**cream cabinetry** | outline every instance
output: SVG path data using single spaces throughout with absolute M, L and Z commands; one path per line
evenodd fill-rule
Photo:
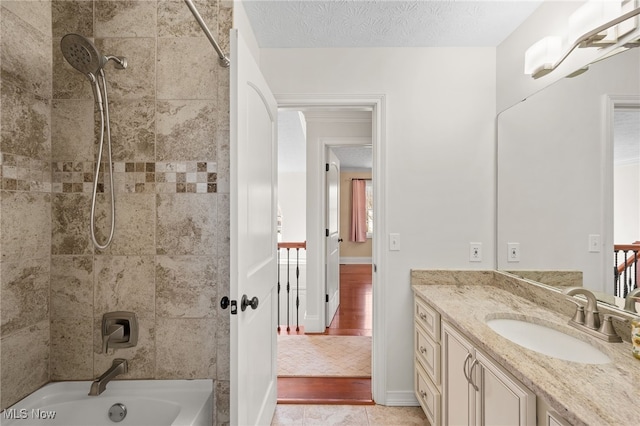
M 415 298 L 415 330 L 414 334 L 415 360 L 415 391 L 422 407 L 432 425 L 491 425 L 536 426 L 536 396 L 510 374 L 472 344 L 469 339 L 441 318 L 439 314 L 420 298 Z
M 537 404 L 537 408 L 538 426 L 571 426 L 571 424 L 563 418 L 556 412 L 542 399 L 538 397 Z
M 421 299 L 417 298 L 414 305 L 414 356 L 415 360 L 414 389 L 419 402 L 431 425 L 441 425 L 441 402 L 440 379 L 441 358 L 440 339 L 440 315 Z

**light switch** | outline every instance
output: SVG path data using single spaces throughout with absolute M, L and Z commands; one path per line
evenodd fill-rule
M 598 234 L 590 234 L 588 238 L 589 243 L 588 241 L 589 246 L 588 251 L 591 252 L 600 252 L 601 250 L 601 242 L 600 235 Z
M 400 235 L 397 233 L 390 233 L 389 236 L 389 250 L 392 251 L 399 251 L 400 249 Z

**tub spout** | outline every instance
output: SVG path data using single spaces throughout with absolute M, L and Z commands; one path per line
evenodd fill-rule
M 106 389 L 106 385 L 117 376 L 128 372 L 128 364 L 126 359 L 117 358 L 113 360 L 112 366 L 103 374 L 92 383 L 90 389 L 89 396 L 96 396 L 101 394 Z

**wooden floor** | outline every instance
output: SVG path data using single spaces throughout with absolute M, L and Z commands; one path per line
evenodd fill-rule
M 315 377 L 278 377 L 278 404 L 374 404 L 371 392 L 371 379 L 341 377 L 337 378 Z M 331 335 L 372 336 L 372 265 L 340 265 L 341 302 L 337 312 L 330 325 L 323 334 Z M 294 327 L 289 334 L 295 334 Z

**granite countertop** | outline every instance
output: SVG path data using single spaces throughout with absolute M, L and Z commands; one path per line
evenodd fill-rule
M 591 337 L 567 324 L 569 318 L 554 311 L 540 306 L 510 292 L 490 285 L 414 285 L 414 292 L 440 313 L 441 317 L 467 336 L 476 347 L 494 359 L 537 395 L 543 399 L 566 420 L 575 425 L 640 425 L 640 361 L 632 357 L 630 343 L 608 343 Z M 612 363 L 596 365 L 576 363 L 553 358 L 520 346 L 501 336 L 486 325 L 486 319 L 503 318 L 524 319 L 551 327 L 588 342 L 610 356 Z

